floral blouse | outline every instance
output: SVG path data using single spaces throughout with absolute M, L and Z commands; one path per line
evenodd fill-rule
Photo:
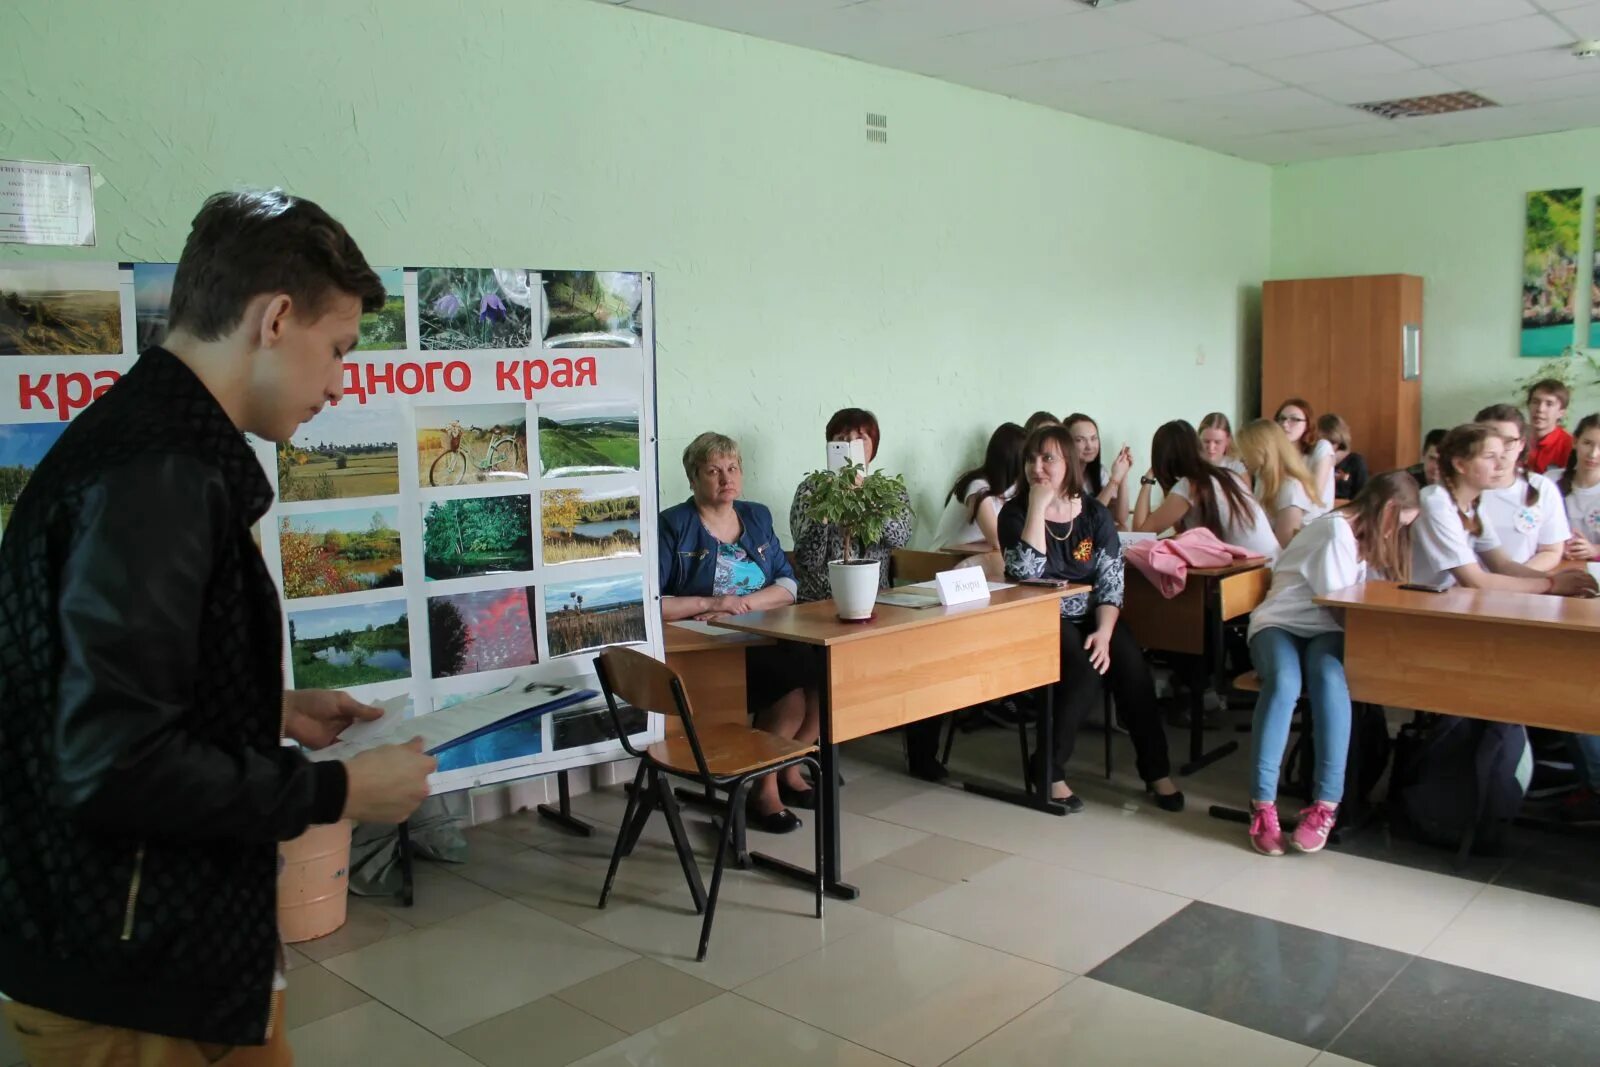
M 1124 594 L 1124 563 L 1121 543 L 1110 511 L 1091 496 L 1083 495 L 1081 514 L 1071 523 L 1046 522 L 1046 554 L 1021 539 L 1028 512 L 1028 498 L 1020 495 L 1004 505 L 998 518 L 998 534 L 1008 577 L 1016 580 L 1042 577 L 1092 585 L 1089 592 L 1061 599 L 1061 615 L 1077 620 L 1087 617 L 1100 605 L 1122 607 Z
M 794 560 L 798 583 L 798 601 L 802 603 L 828 599 L 832 596 L 828 578 L 828 562 L 844 557 L 841 531 L 830 524 L 814 523 L 804 518 L 811 495 L 803 482 L 795 493 L 790 512 L 790 527 L 794 542 Z M 876 542 L 863 547 L 858 544 L 859 558 L 880 561 L 879 582 L 882 589 L 890 586 L 890 558 L 893 550 L 907 545 L 911 539 L 915 520 L 908 492 L 902 487 L 900 507 L 884 528 L 883 536 Z

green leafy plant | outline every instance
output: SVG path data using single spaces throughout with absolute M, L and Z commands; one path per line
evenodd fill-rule
M 1600 384 L 1600 354 L 1577 346 L 1570 346 L 1558 357 L 1544 362 L 1514 383 L 1515 394 L 1508 400 L 1519 407 L 1526 402 L 1527 392 L 1535 383 L 1549 379 L 1557 380 L 1566 386 L 1572 395 L 1572 408 L 1580 405 L 1579 397 Z
M 873 543 L 881 538 L 886 525 L 902 508 L 906 491 L 903 475 L 890 476 L 880 472 L 867 473 L 863 465 L 847 464 L 835 471 L 819 470 L 807 475 L 802 484 L 809 492 L 803 515 L 810 521 L 835 525 L 841 530 L 845 562 L 854 560 L 853 546 Z

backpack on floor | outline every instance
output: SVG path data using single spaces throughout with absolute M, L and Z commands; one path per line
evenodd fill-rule
M 1520 810 L 1527 782 L 1521 771 L 1529 745 L 1524 726 L 1447 716 L 1426 716 L 1422 722 L 1404 725 L 1397 742 L 1395 766 L 1389 794 L 1391 803 L 1424 841 L 1455 848 L 1469 830 L 1475 831 L 1474 850 L 1492 851 L 1502 846 L 1508 827 Z

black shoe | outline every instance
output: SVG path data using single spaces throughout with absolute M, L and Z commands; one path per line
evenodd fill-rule
M 1052 797 L 1052 802 L 1062 805 L 1068 814 L 1081 813 L 1085 807 L 1084 801 L 1077 794 L 1073 794 L 1065 798 L 1058 798 Z
M 747 828 L 771 834 L 786 834 L 801 828 L 803 824 L 801 819 L 786 808 L 772 814 L 762 814 L 756 811 L 753 806 L 746 806 L 746 822 Z
M 805 810 L 815 810 L 816 800 L 816 789 L 793 789 L 780 781 L 779 788 L 779 795 L 784 804 L 791 808 L 797 808 Z
M 949 773 L 945 765 L 935 760 L 919 761 L 909 764 L 908 770 L 910 775 L 916 778 L 930 782 L 939 782 L 947 778 Z
M 1171 794 L 1163 795 L 1158 793 L 1151 787 L 1147 787 L 1147 791 L 1161 809 L 1170 812 L 1181 812 L 1185 807 L 1185 797 L 1182 791 L 1177 791 Z

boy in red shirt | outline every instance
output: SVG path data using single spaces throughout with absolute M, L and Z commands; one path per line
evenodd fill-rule
M 1573 448 L 1573 436 L 1560 425 L 1570 401 L 1570 390 L 1558 380 L 1546 379 L 1534 384 L 1529 390 L 1527 402 L 1531 434 L 1525 468 L 1541 475 L 1552 468 L 1565 468 Z

